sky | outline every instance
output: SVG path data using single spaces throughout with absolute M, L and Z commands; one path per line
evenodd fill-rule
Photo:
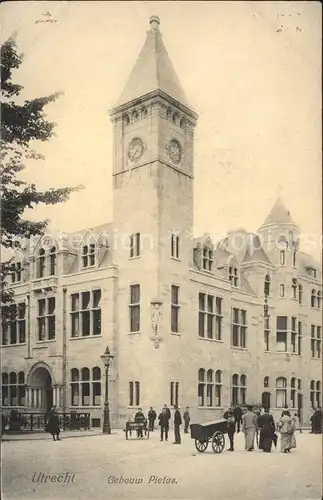
M 2 40 L 16 32 L 19 50 L 25 54 L 24 62 L 14 74 L 14 80 L 25 87 L 23 97 L 28 99 L 63 90 L 64 95 L 46 108 L 49 119 L 56 122 L 56 136 L 46 143 L 36 144 L 37 150 L 46 156 L 46 160 L 29 163 L 23 174 L 25 180 L 36 183 L 40 189 L 83 184 L 85 189 L 73 195 L 67 203 L 51 207 L 39 207 L 26 215 L 34 219 L 50 218 L 52 230 L 70 232 L 112 221 L 112 128 L 108 112 L 116 103 L 145 40 L 151 15 L 157 14 L 161 21 L 160 28 L 166 48 L 190 102 L 199 116 L 195 141 L 194 236 L 209 232 L 216 241 L 232 229 L 241 228 L 255 232 L 265 219 L 279 193 L 304 235 L 314 235 L 318 243 L 312 255 L 320 258 L 322 181 L 321 108 L 321 8 L 320 2 L 202 2 L 154 2 L 98 1 L 68 2 L 7 2 L 1 5 Z M 48 11 L 52 17 L 43 16 Z

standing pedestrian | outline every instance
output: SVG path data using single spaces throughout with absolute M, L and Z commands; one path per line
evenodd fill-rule
M 186 408 L 183 415 L 184 423 L 184 433 L 188 433 L 189 424 L 190 422 L 190 418 L 189 407 L 186 407 Z
M 248 451 L 253 451 L 254 447 L 254 443 L 255 435 L 257 428 L 257 418 L 256 414 L 252 411 L 252 406 L 247 405 L 247 411 L 242 417 L 242 429 L 244 433 L 245 437 L 245 449 Z
M 179 409 L 177 405 L 175 405 L 174 408 L 175 408 L 174 419 L 174 430 L 175 440 L 173 444 L 181 444 L 180 427 L 181 424 L 182 426 L 182 420 L 181 415 Z
M 291 449 L 296 447 L 296 441 L 294 433 L 295 429 L 294 421 L 293 421 L 288 410 L 282 411 L 282 415 L 278 423 L 278 428 L 281 434 L 281 453 L 289 453 Z
M 148 413 L 149 429 L 149 431 L 154 431 L 154 427 L 155 421 L 157 417 L 157 415 L 153 407 L 150 407 L 150 409 Z
M 166 403 L 164 406 L 164 408 L 166 411 L 168 415 L 169 421 L 171 418 L 171 412 L 168 406 L 167 405 Z
M 236 429 L 237 433 L 241 432 L 240 431 L 240 426 L 242 419 L 242 410 L 240 406 L 239 405 L 235 405 L 234 410 L 234 414 Z
M 159 418 L 159 423 L 161 430 L 161 439 L 159 440 L 163 441 L 164 435 L 165 433 L 165 440 L 168 441 L 169 421 L 169 417 L 165 407 L 164 407 L 162 411 L 159 415 L 158 420 Z
M 52 407 L 49 413 L 49 418 L 48 423 L 46 427 L 46 431 L 50 433 L 53 437 L 53 441 L 55 441 L 55 435 L 57 441 L 60 440 L 59 434 L 60 436 L 59 419 L 58 414 L 56 408 L 57 407 Z
M 300 417 L 298 413 L 295 413 L 293 418 L 295 427 L 295 430 L 299 430 L 300 432 L 301 434 L 302 432 L 301 424 L 300 420 Z
M 234 415 L 234 411 L 230 409 L 226 412 L 227 416 L 226 418 L 227 420 L 227 431 L 230 443 L 230 448 L 229 446 L 228 451 L 233 452 L 234 450 L 234 436 L 236 428 L 236 421 Z
M 259 449 L 261 449 L 265 452 L 271 452 L 272 443 L 274 438 L 275 430 L 275 425 L 274 421 L 273 416 L 269 414 L 269 409 L 265 408 L 263 414 L 258 416 L 257 424 L 260 429 L 259 444 Z
M 135 415 L 134 421 L 138 424 L 137 433 L 137 437 L 139 438 L 143 438 L 143 429 L 146 419 L 143 412 L 141 408 L 139 408 Z

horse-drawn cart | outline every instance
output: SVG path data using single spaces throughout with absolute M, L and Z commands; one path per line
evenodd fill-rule
M 148 439 L 149 439 L 149 430 L 147 420 L 143 422 L 127 421 L 126 423 L 126 427 L 125 430 L 124 428 L 126 440 L 127 438 L 132 436 L 132 432 L 135 432 L 136 436 L 136 437 L 140 437 L 140 434 Z
M 219 419 L 214 421 L 201 424 L 190 424 L 191 434 L 191 438 L 195 440 L 195 446 L 198 452 L 204 452 L 207 448 L 210 441 L 212 444 L 212 448 L 215 453 L 220 453 L 223 451 L 225 444 L 225 436 L 223 435 L 227 433 L 227 420 L 223 419 Z

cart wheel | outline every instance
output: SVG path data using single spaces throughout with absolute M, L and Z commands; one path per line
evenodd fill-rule
M 195 439 L 195 446 L 198 452 L 203 452 L 207 449 L 208 445 L 208 440 L 204 441 L 201 441 L 197 439 Z
M 224 435 L 222 432 L 218 431 L 214 433 L 212 437 L 212 447 L 214 452 L 216 453 L 220 453 L 223 451 L 225 444 L 225 440 Z

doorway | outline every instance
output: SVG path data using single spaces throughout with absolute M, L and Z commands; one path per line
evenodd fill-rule
M 265 408 L 270 409 L 271 395 L 269 392 L 263 392 L 262 395 L 262 399 L 261 397 L 262 402 L 262 406 Z

